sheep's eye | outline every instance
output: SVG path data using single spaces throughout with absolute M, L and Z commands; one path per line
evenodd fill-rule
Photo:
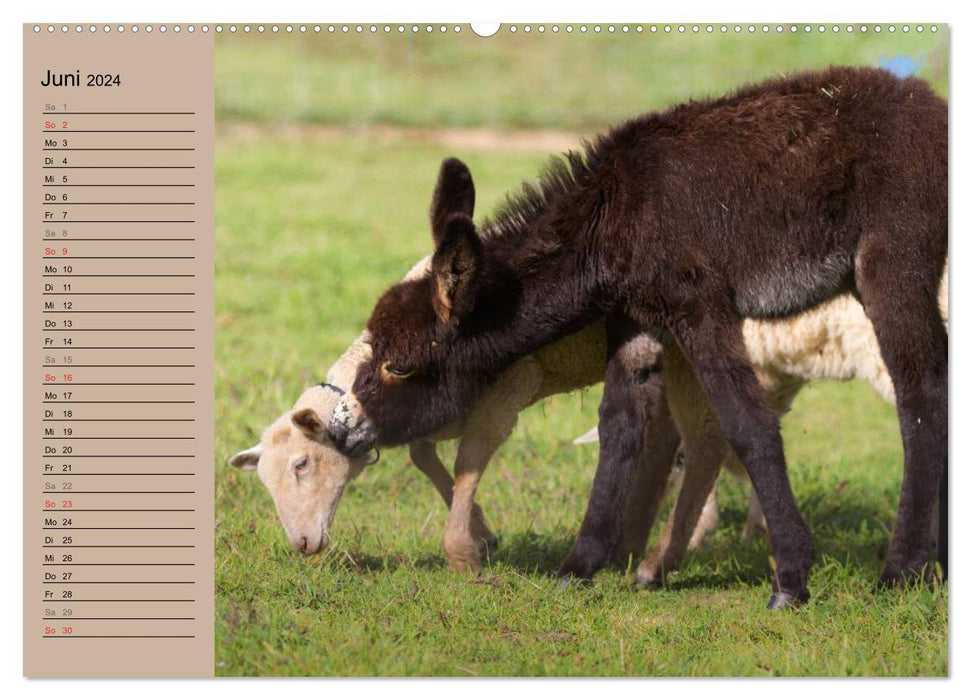
M 309 458 L 305 456 L 294 463 L 293 468 L 295 473 L 299 476 L 305 475 L 309 470 L 310 467 Z
M 409 377 L 414 373 L 414 370 L 409 370 L 394 366 L 389 363 L 384 365 L 384 371 L 388 374 L 397 378 L 401 379 Z

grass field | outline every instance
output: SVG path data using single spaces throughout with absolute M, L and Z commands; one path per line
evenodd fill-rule
M 573 447 L 569 441 L 595 423 L 600 389 L 555 397 L 529 409 L 484 476 L 478 498 L 501 545 L 480 576 L 449 573 L 440 544 L 447 511 L 403 450 L 390 450 L 346 491 L 336 517 L 333 546 L 320 556 L 305 558 L 290 547 L 259 479 L 224 465 L 226 457 L 258 440 L 262 428 L 291 405 L 304 387 L 322 380 L 329 366 L 359 333 L 377 296 L 430 249 L 425 213 L 440 158 L 455 152 L 468 162 L 476 177 L 479 212 L 488 212 L 514 184 L 536 175 L 547 153 L 501 148 L 446 150 L 432 135 L 406 138 L 350 130 L 322 133 L 280 130 L 280 120 L 356 127 L 367 124 L 588 128 L 633 110 L 633 101 L 656 107 L 692 90 L 722 89 L 750 66 L 772 65 L 768 53 L 724 61 L 710 76 L 682 54 L 657 60 L 685 64 L 678 76 L 666 72 L 662 88 L 609 50 L 575 43 L 573 61 L 616 60 L 617 94 L 598 104 L 560 78 L 550 88 L 567 92 L 561 102 L 536 94 L 510 100 L 482 71 L 506 72 L 502 57 L 461 62 L 455 48 L 412 42 L 412 73 L 389 57 L 366 61 L 349 43 L 341 45 L 341 60 L 305 40 L 234 40 L 219 41 L 217 107 L 221 118 L 217 148 L 217 236 L 216 673 L 220 675 L 610 675 L 944 675 L 948 673 L 947 589 L 874 590 L 892 528 L 903 462 L 894 411 L 866 385 L 825 383 L 805 389 L 783 426 L 794 491 L 814 534 L 818 558 L 810 584 L 814 598 L 798 612 L 774 614 L 763 609 L 771 588 L 764 542 L 738 543 L 747 501 L 743 487 L 726 476 L 719 488 L 723 517 L 716 533 L 661 590 L 633 592 L 630 572 L 615 568 L 600 573 L 589 588 L 558 590 L 552 576 L 576 535 L 596 461 L 595 446 Z M 829 60 L 801 38 L 773 48 L 784 64 Z M 450 103 L 442 90 L 427 92 L 424 104 L 412 94 L 418 88 L 459 82 L 465 72 L 489 87 L 478 96 L 466 85 Z M 841 36 L 859 61 L 899 52 L 889 45 Z M 943 37 L 910 37 L 907 51 L 924 52 L 932 70 Z M 545 68 L 538 53 L 528 71 L 564 70 L 565 53 Z M 312 65 L 296 78 L 285 67 Z M 343 94 L 330 81 L 349 81 Z M 248 130 L 230 128 L 243 119 Z

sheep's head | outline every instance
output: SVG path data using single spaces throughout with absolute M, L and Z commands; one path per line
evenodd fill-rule
M 343 491 L 347 483 L 359 475 L 368 462 L 362 458 L 347 458 L 336 449 L 327 432 L 325 423 L 338 399 L 338 394 L 330 388 L 321 386 L 307 390 L 293 409 L 279 418 L 265 431 L 259 444 L 235 455 L 228 461 L 231 465 L 242 469 L 255 470 L 273 498 L 279 518 L 292 544 L 306 555 L 317 553 L 329 543 L 332 522 Z

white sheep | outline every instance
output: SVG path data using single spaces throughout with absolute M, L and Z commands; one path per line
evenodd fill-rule
M 520 411 L 547 396 L 586 387 L 603 380 L 606 354 L 605 330 L 601 321 L 521 359 L 503 372 L 462 420 L 438 434 L 408 446 L 414 463 L 432 482 L 450 510 L 443 543 L 450 566 L 456 570 L 479 569 L 484 550 L 496 542 L 474 498 L 478 483 L 494 452 L 505 442 L 516 424 Z M 232 457 L 229 463 L 240 468 L 256 468 L 272 496 L 291 542 L 304 553 L 314 553 L 327 544 L 334 515 L 343 487 L 364 468 L 364 460 L 349 460 L 335 449 L 324 428 L 340 394 L 349 388 L 358 367 L 368 356 L 371 349 L 365 332 L 328 372 L 327 384 L 311 388 L 265 432 L 259 444 Z M 665 356 L 664 375 L 670 409 L 678 430 L 663 416 L 651 429 L 642 463 L 631 491 L 619 556 L 640 555 L 664 493 L 679 439 L 684 441 L 685 461 L 682 489 L 662 541 L 638 567 L 638 582 L 656 582 L 679 564 L 722 463 L 730 452 L 706 397 L 698 386 L 690 366 L 675 347 Z M 845 295 L 798 316 L 780 321 L 745 321 L 745 339 L 753 364 L 777 411 L 785 412 L 803 383 L 818 378 L 866 378 L 890 401 L 893 395 L 871 326 L 857 300 Z M 453 480 L 437 455 L 435 443 L 456 437 L 459 441 Z M 417 264 L 408 275 L 426 274 L 428 258 Z M 941 284 L 942 306 L 946 320 L 946 284 Z

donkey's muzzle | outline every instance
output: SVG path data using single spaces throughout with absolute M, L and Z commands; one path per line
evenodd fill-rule
M 375 447 L 377 440 L 377 434 L 370 422 L 367 418 L 359 413 L 350 412 L 343 397 L 335 407 L 328 425 L 328 431 L 338 451 L 350 458 L 358 458 L 364 456 Z

